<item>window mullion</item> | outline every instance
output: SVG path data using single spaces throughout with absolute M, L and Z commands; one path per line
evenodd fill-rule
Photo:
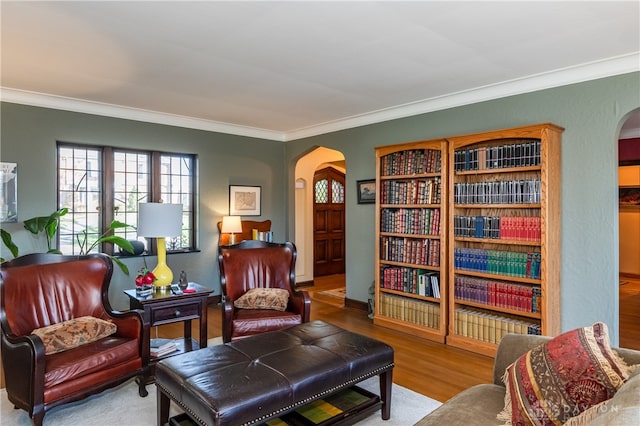
M 101 224 L 100 235 L 102 235 L 109 227 L 114 218 L 114 176 L 113 149 L 110 147 L 105 147 L 103 157 L 103 169 L 102 196 L 101 219 Z M 104 244 L 98 249 L 102 252 L 113 255 L 113 244 Z
M 161 195 L 161 156 L 159 152 L 152 152 L 151 181 L 151 198 L 152 202 L 166 202 L 166 200 L 162 200 Z

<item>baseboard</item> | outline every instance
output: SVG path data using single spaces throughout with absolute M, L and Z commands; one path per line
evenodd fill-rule
M 296 287 L 310 287 L 314 286 L 314 281 L 312 280 L 308 280 L 310 281 L 296 282 Z
M 344 306 L 348 308 L 351 308 L 361 310 L 367 312 L 368 310 L 368 303 L 357 300 L 346 298 L 345 299 Z

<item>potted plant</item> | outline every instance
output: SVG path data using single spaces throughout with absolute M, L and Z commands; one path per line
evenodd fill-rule
M 43 216 L 31 218 L 24 221 L 24 228 L 36 236 L 44 232 L 47 243 L 47 253 L 63 254 L 57 248 L 53 247 L 53 239 L 58 229 L 61 217 L 68 213 L 68 208 L 63 208 L 54 212 L 48 216 Z M 115 229 L 131 227 L 131 225 L 114 220 L 106 231 L 97 239 L 92 244 L 88 244 L 88 235 L 85 229 L 75 236 L 80 247 L 79 255 L 84 255 L 89 253 L 102 243 L 111 243 L 130 253 L 135 252 L 130 241 L 118 236 L 112 235 Z M 10 251 L 14 257 L 18 257 L 19 253 L 19 249 L 13 241 L 10 233 L 3 229 L 0 232 L 3 243 Z M 116 257 L 109 256 L 121 269 L 127 275 L 129 275 L 128 267 Z M 5 261 L 1 257 L 0 261 Z

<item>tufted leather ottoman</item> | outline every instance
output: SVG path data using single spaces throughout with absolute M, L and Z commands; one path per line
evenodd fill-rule
M 282 330 L 260 334 L 222 345 L 214 346 L 168 358 L 157 364 L 155 376 L 158 402 L 158 425 L 163 426 L 168 420 L 170 399 L 176 402 L 195 421 L 204 426 L 231 425 L 235 426 L 259 424 L 375 375 L 379 375 L 382 406 L 382 419 L 389 420 L 394 356 L 393 348 L 382 342 L 351 332 L 321 321 L 313 321 Z

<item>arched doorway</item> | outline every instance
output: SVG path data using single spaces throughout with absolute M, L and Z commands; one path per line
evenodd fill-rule
M 338 151 L 323 147 L 316 147 L 305 154 L 296 161 L 294 173 L 295 180 L 294 209 L 295 218 L 294 241 L 298 250 L 298 256 L 296 264 L 296 283 L 312 283 L 314 278 L 313 213 L 313 205 L 314 175 L 316 171 L 327 167 L 331 167 L 346 175 L 346 164 L 344 155 Z
M 619 268 L 620 274 L 619 297 L 619 336 L 620 346 L 640 350 L 640 181 L 640 110 L 636 110 L 623 124 L 618 141 L 618 154 L 619 164 L 618 168 L 619 202 Z

